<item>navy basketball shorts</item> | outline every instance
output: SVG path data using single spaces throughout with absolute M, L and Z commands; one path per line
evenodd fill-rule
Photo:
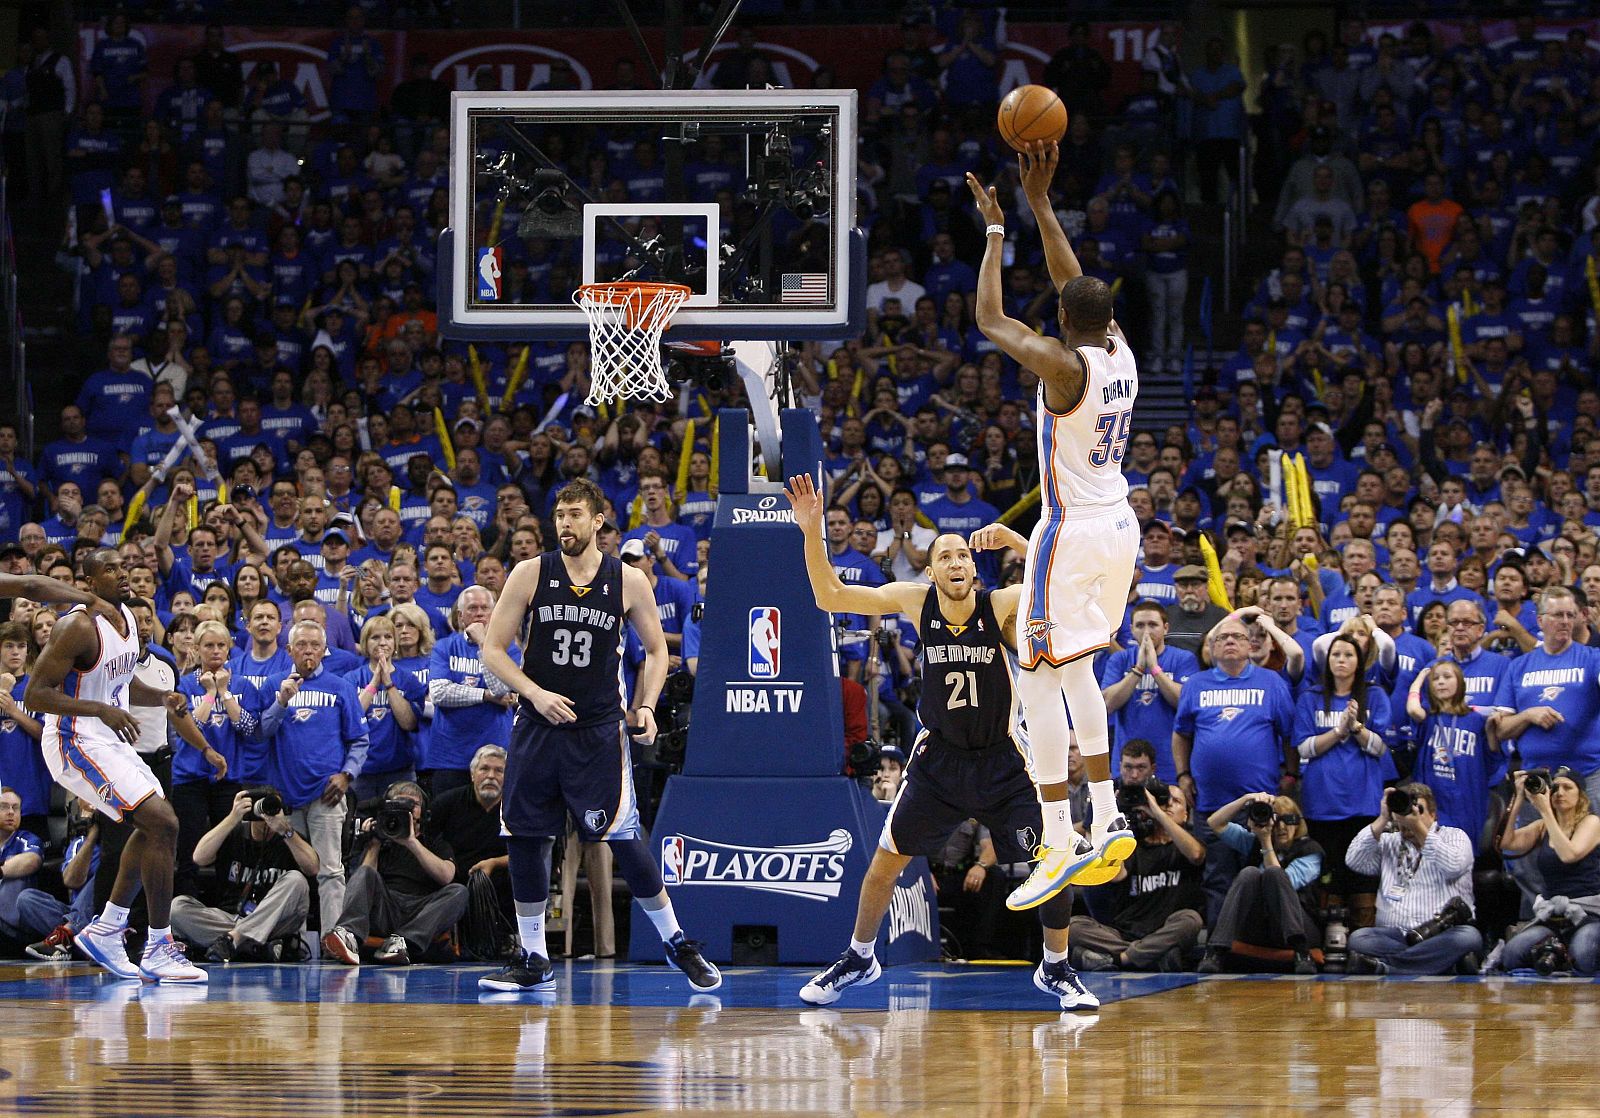
M 1031 861 L 1043 835 L 1042 811 L 1022 755 L 1011 742 L 980 752 L 963 751 L 936 744 L 925 731 L 918 739 L 880 836 L 879 845 L 893 854 L 938 857 L 952 832 L 969 817 L 989 828 L 1000 864 Z
M 577 832 L 584 841 L 638 838 L 641 833 L 626 726 L 622 720 L 580 728 L 552 725 L 537 716 L 519 710 L 509 742 L 501 819 L 506 834 L 526 838 L 545 838 L 565 833 L 568 814 L 576 821 Z

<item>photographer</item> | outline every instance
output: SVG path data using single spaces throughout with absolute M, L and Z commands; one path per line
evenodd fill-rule
M 1324 863 L 1324 849 L 1308 837 L 1308 825 L 1293 798 L 1259 791 L 1244 795 L 1214 812 L 1207 821 L 1210 828 L 1227 845 L 1247 860 L 1230 888 L 1198 969 L 1203 973 L 1217 973 L 1235 941 L 1263 947 L 1293 950 L 1295 974 L 1318 973 L 1308 951 L 1317 928 L 1307 909 Z M 1242 812 L 1245 824 L 1232 821 Z
M 1552 774 L 1544 769 L 1514 773 L 1515 794 L 1497 842 L 1501 853 L 1510 856 L 1532 856 L 1542 876 L 1544 894 L 1533 901 L 1534 920 L 1518 929 L 1505 944 L 1499 968 L 1507 971 L 1532 967 L 1545 972 L 1570 969 L 1593 975 L 1600 969 L 1600 897 L 1600 818 L 1593 813 L 1582 783 L 1571 770 L 1563 767 Z M 1519 828 L 1514 823 L 1525 802 L 1537 810 L 1539 819 Z M 1565 960 L 1552 948 L 1539 948 L 1554 937 L 1565 947 Z
M 282 796 L 270 786 L 241 790 L 234 797 L 230 813 L 199 839 L 192 856 L 197 867 L 218 866 L 219 906 L 210 908 L 190 894 L 173 899 L 172 924 L 176 937 L 205 950 L 208 962 L 274 961 L 269 945 L 304 931 L 309 905 L 309 880 L 317 875 L 321 864 L 314 848 L 293 829 Z
M 1464 957 L 1482 950 L 1482 936 L 1471 926 L 1473 843 L 1463 830 L 1438 825 L 1436 802 L 1432 790 L 1423 784 L 1407 783 L 1388 791 L 1378 817 L 1355 836 L 1345 857 L 1351 870 L 1380 877 L 1375 926 L 1353 930 L 1348 941 L 1353 964 L 1375 964 L 1381 971 L 1415 974 L 1449 973 Z
M 406 965 L 429 949 L 440 934 L 454 927 L 467 910 L 467 887 L 454 882 L 456 867 L 451 846 L 445 838 L 423 831 L 425 794 L 418 784 L 403 780 L 390 786 L 376 812 L 358 822 L 355 849 L 363 849 L 359 866 L 350 874 L 340 919 L 323 937 L 323 947 L 333 958 L 350 965 L 358 965 L 360 946 L 369 933 L 387 937 L 373 957 L 379 964 Z
M 24 934 L 45 935 L 43 940 L 28 945 L 24 951 L 29 957 L 46 962 L 70 962 L 72 958 L 72 935 L 94 919 L 94 883 L 99 864 L 99 833 L 94 805 L 74 796 L 67 804 L 68 838 L 60 871 L 63 885 L 67 888 L 69 901 L 65 906 L 54 895 L 35 888 L 23 888 L 16 899 L 19 931 Z
M 1070 923 L 1070 942 L 1076 968 L 1083 971 L 1167 969 L 1167 956 L 1181 953 L 1196 942 L 1203 923 L 1202 867 L 1206 859 L 1206 847 L 1188 831 L 1189 803 L 1184 789 L 1151 778 L 1141 787 L 1125 787 L 1118 793 L 1118 809 L 1125 815 L 1136 838 L 1136 849 L 1110 884 L 1123 884 L 1111 906 L 1114 916 L 1105 924 L 1088 916 L 1074 916 Z

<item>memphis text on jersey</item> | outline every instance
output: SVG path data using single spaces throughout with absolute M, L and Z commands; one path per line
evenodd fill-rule
M 537 612 L 539 623 L 566 622 L 580 624 L 608 631 L 614 629 L 617 619 L 615 613 L 608 610 L 570 604 L 539 605 Z

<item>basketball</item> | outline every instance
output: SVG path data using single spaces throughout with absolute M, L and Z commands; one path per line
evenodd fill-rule
M 1063 103 L 1054 91 L 1041 85 L 1024 85 L 1010 92 L 1002 101 L 998 113 L 998 130 L 1007 144 L 1021 152 L 1030 143 L 1059 141 L 1065 134 L 1068 124 L 1068 113 Z

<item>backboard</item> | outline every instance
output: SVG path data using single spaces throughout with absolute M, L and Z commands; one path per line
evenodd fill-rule
M 628 279 L 686 284 L 694 292 L 675 317 L 668 338 L 781 339 L 840 338 L 861 332 L 866 279 L 864 238 L 855 226 L 856 92 L 778 90 L 453 93 L 450 226 L 441 237 L 439 306 L 444 330 L 456 337 L 559 338 L 583 336 L 588 326 L 572 295 L 580 284 Z

